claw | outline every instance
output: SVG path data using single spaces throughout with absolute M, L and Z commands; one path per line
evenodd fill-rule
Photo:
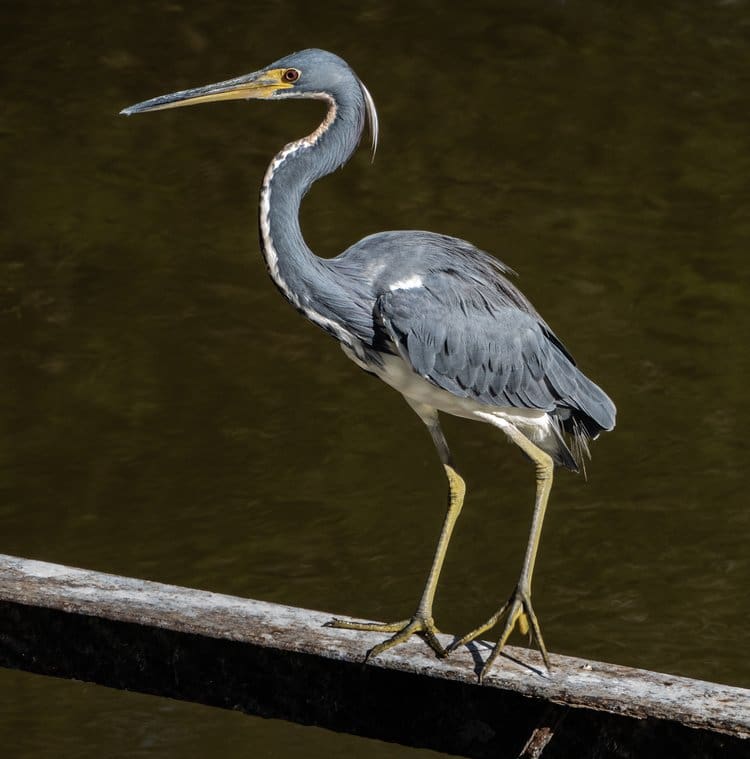
M 523 636 L 531 631 L 532 640 L 536 640 L 546 668 L 549 672 L 551 667 L 539 624 L 531 604 L 530 594 L 527 590 L 517 587 L 507 602 L 493 615 L 487 621 L 447 647 L 445 651 L 447 655 L 476 639 L 493 627 L 505 616 L 505 621 L 497 643 L 484 664 L 479 675 L 480 684 L 490 668 L 505 646 L 516 625 Z
M 445 650 L 437 637 L 439 632 L 432 618 L 417 614 L 410 619 L 392 623 L 363 623 L 334 619 L 328 622 L 323 626 L 332 628 L 388 633 L 396 633 L 389 638 L 369 650 L 365 657 L 365 662 L 391 648 L 406 641 L 414 634 L 419 634 L 441 659 L 445 654 Z

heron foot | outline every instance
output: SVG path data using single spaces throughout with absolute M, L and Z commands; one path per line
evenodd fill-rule
M 369 650 L 366 655 L 365 662 L 391 648 L 406 641 L 413 635 L 417 634 L 422 637 L 439 657 L 443 657 L 446 652 L 444 648 L 437 638 L 439 632 L 432 617 L 417 613 L 413 618 L 392 623 L 376 623 L 352 622 L 344 620 L 334 619 L 326 623 L 325 626 L 334 628 L 395 634 Z
M 468 644 L 481 636 L 504 619 L 501 635 L 484 665 L 479 675 L 480 684 L 490 668 L 505 646 L 508 639 L 516 626 L 523 636 L 531 632 L 531 639 L 537 643 L 547 671 L 551 669 L 548 654 L 542 636 L 539 624 L 531 603 L 530 591 L 519 585 L 504 605 L 484 623 L 450 645 L 445 650 L 446 656 L 461 646 Z

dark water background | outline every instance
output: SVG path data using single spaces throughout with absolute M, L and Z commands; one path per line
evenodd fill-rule
M 411 613 L 418 598 L 443 514 L 445 482 L 425 430 L 396 393 L 357 371 L 327 336 L 299 319 L 268 282 L 256 244 L 256 194 L 266 163 L 284 143 L 313 129 L 323 114 L 318 103 L 220 104 L 129 119 L 116 116 L 121 107 L 147 97 L 252 71 L 295 49 L 319 45 L 347 57 L 373 93 L 381 115 L 381 146 L 374 166 L 363 149 L 348 167 L 314 188 L 303 209 L 303 228 L 313 249 L 330 256 L 369 232 L 390 228 L 428 228 L 467 238 L 520 271 L 519 283 L 590 374 L 619 404 L 618 429 L 596 443 L 588 481 L 561 471 L 553 491 L 535 582 L 535 602 L 550 650 L 746 686 L 750 683 L 746 644 L 750 611 L 747 488 L 750 189 L 750 7 L 747 2 L 644 3 L 536 2 L 427 3 L 151 2 L 106 5 L 89 1 L 6 4 L 0 13 L 4 79 L 0 104 L 0 552 L 365 617 L 395 620 Z M 13 757 L 410 756 L 415 751 L 215 710 L 2 670 L 0 674 L 0 743 Z M 447 419 L 445 429 L 470 489 L 439 590 L 435 616 L 443 629 L 460 633 L 487 617 L 517 580 L 530 517 L 534 478 L 529 464 L 490 427 Z

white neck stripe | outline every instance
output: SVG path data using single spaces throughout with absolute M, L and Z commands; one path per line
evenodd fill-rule
M 347 344 L 351 343 L 351 337 L 340 324 L 320 314 L 302 303 L 283 278 L 279 268 L 279 257 L 272 238 L 270 218 L 271 210 L 271 182 L 278 168 L 291 156 L 303 149 L 314 147 L 334 122 L 337 112 L 337 105 L 334 99 L 326 93 L 313 93 L 307 97 L 326 100 L 330 105 L 324 121 L 310 134 L 285 146 L 275 157 L 268 167 L 261 187 L 259 216 L 262 251 L 268 271 L 272 279 L 287 299 L 311 321 Z

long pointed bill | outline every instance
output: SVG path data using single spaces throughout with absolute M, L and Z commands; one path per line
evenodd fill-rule
M 251 99 L 268 99 L 278 91 L 292 88 L 292 84 L 281 79 L 285 69 L 274 69 L 261 71 L 206 86 L 185 90 L 153 98 L 131 106 L 122 110 L 120 115 L 131 115 L 137 113 L 174 108 L 202 103 L 224 100 Z

